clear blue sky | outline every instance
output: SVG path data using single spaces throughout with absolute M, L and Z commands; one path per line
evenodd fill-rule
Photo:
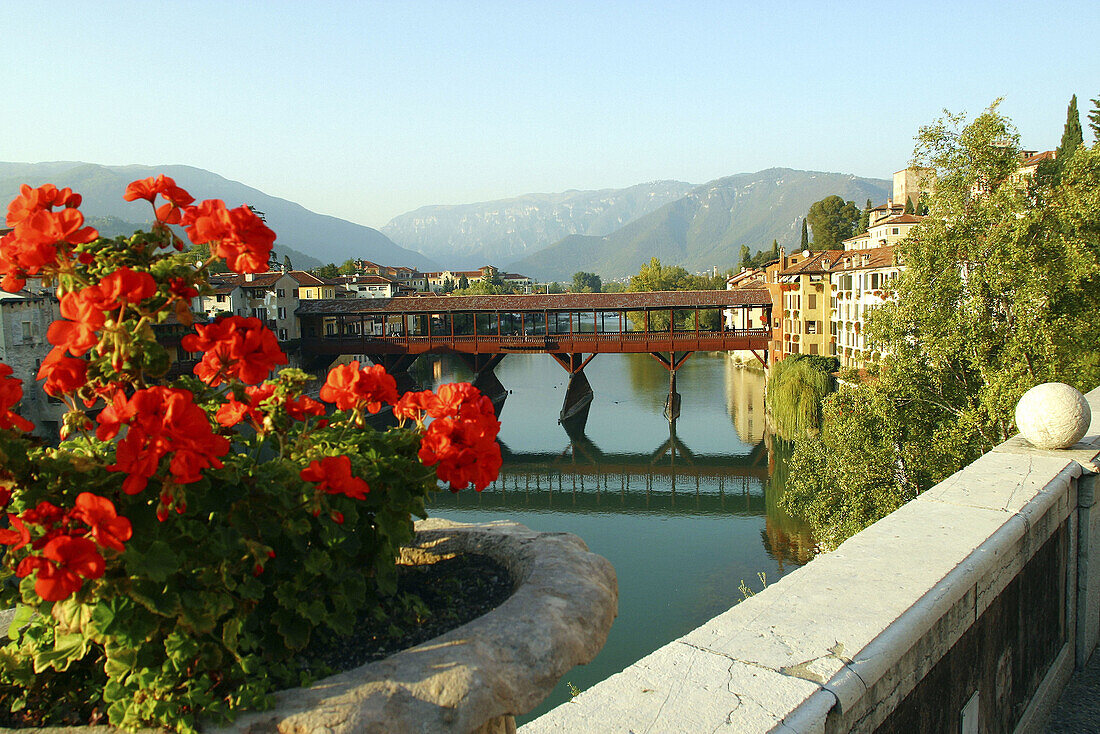
M 418 205 L 480 201 L 525 193 L 625 186 L 660 178 L 700 183 L 725 175 L 779 166 L 887 177 L 908 162 L 916 129 L 947 109 L 977 113 L 1000 95 L 1026 146 L 1045 150 L 1058 144 L 1070 95 L 1076 92 L 1083 114 L 1100 92 L 1100 3 L 927 2 L 919 3 L 753 2 L 393 2 L 68 2 L 0 4 L 0 161 L 80 160 L 108 164 L 187 164 L 204 168 L 322 212 L 374 226 Z

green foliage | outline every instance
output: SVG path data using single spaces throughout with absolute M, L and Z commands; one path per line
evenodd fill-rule
M 808 250 L 810 245 L 809 242 L 808 223 L 806 218 L 803 218 L 802 223 L 800 246 L 800 251 Z
M 1060 171 L 1064 168 L 1065 164 L 1074 153 L 1083 143 L 1083 133 L 1078 110 L 1076 95 L 1073 95 L 1067 109 L 1067 118 L 1061 140 L 1056 152 L 1056 160 Z
M 867 334 L 873 348 L 883 351 L 882 374 L 861 385 L 843 389 L 826 401 L 821 435 L 797 445 L 787 502 L 809 517 L 821 537 L 833 546 L 919 492 L 955 472 L 1012 435 L 1014 406 L 1026 389 L 1043 382 L 1062 381 L 1086 391 L 1100 383 L 1100 357 L 1096 349 L 1095 325 L 1100 319 L 1100 150 L 1080 148 L 1069 160 L 1058 184 L 1037 182 L 1025 190 L 1017 182 L 1018 150 L 1016 132 L 994 105 L 967 125 L 964 116 L 951 114 L 920 130 L 915 159 L 937 170 L 937 188 L 929 202 L 931 214 L 896 248 L 906 267 L 896 285 L 898 298 L 869 315 Z
M 903 213 L 908 214 L 915 214 L 915 208 L 911 197 L 907 197 L 906 202 Z
M 455 295 L 497 295 L 514 292 L 512 288 L 501 285 L 494 285 L 489 281 L 484 279 L 480 279 L 469 284 L 466 288 L 458 288 L 451 291 Z
M 187 250 L 188 260 L 193 263 L 199 262 L 200 263 L 209 261 L 211 257 L 211 253 L 209 244 L 204 243 L 202 244 L 193 245 Z M 207 268 L 209 272 L 216 273 L 225 273 L 230 271 L 223 259 L 218 258 L 209 263 Z
M 852 201 L 845 202 L 840 196 L 831 195 L 811 205 L 807 217 L 809 224 L 813 231 L 813 240 L 812 249 L 817 250 L 841 249 L 843 240 L 853 235 L 861 217 L 860 211 Z
M 725 278 L 721 276 L 697 276 L 689 274 L 684 268 L 677 266 L 663 266 L 658 258 L 654 257 L 648 264 L 642 266 L 637 276 L 632 276 L 626 290 L 630 292 L 688 290 L 716 290 L 725 288 Z M 721 314 L 716 308 L 700 312 L 699 325 L 701 329 L 715 330 L 721 327 Z M 695 310 L 674 310 L 676 329 L 695 329 Z M 649 330 L 664 330 L 669 328 L 669 311 L 652 311 L 649 316 Z M 628 316 L 635 330 L 640 331 L 645 330 L 646 321 L 644 312 L 629 312 Z
M 747 245 L 743 245 L 741 249 L 741 257 L 738 270 L 763 268 L 769 264 L 778 260 L 778 242 L 774 240 L 771 248 L 761 250 L 754 254 L 749 255 L 749 249 Z
M 766 392 L 766 402 L 770 417 L 777 433 L 783 438 L 791 439 L 818 431 L 821 424 L 821 404 L 834 385 L 831 375 L 839 366 L 835 358 L 795 354 L 788 356 L 770 367 Z
M 869 228 L 870 218 L 870 213 L 873 206 L 871 199 L 867 199 L 864 210 L 861 213 L 859 222 L 855 234 L 862 234 L 867 232 Z
M 589 272 L 581 271 L 573 274 L 572 285 L 569 291 L 577 293 L 598 293 L 602 291 L 602 282 L 600 276 Z
M 283 265 L 286 271 L 293 271 L 293 265 L 289 254 L 284 256 Z
M 311 269 L 309 272 L 315 276 L 322 279 L 331 279 L 337 277 L 340 273 L 338 267 L 333 263 L 329 263 L 325 265 Z
M 464 275 L 460 275 L 457 286 L 457 290 L 464 290 L 468 288 L 470 284 L 468 278 Z
M 1093 142 L 1094 146 L 1100 139 L 1100 98 L 1095 98 L 1090 100 L 1093 105 L 1088 115 L 1090 129 L 1093 135 Z
M 342 275 L 354 275 L 357 271 L 355 260 L 350 258 L 346 260 L 339 266 L 338 273 Z
M 555 281 L 550 283 L 547 287 L 547 294 L 559 294 L 564 292 L 564 290 L 561 285 L 561 284 Z

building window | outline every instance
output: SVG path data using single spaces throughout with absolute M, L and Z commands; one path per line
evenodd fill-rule
M 817 299 L 816 294 L 809 294 L 808 299 L 808 310 L 815 310 L 817 307 Z
M 22 321 L 21 323 L 22 341 L 29 341 L 33 338 L 33 334 L 32 323 L 29 321 Z
M 286 307 L 278 307 L 277 311 L 278 319 L 286 319 Z
M 267 318 L 267 314 L 266 309 L 253 307 L 251 310 L 251 316 L 262 320 Z
M 899 233 L 899 228 L 892 228 L 892 232 L 890 232 L 894 235 L 898 235 Z
M 281 289 L 277 289 L 277 297 L 280 298 L 284 298 L 285 296 L 285 290 L 280 288 Z
M 226 302 L 227 298 L 225 295 L 218 295 L 216 298 L 216 302 L 220 304 Z
M 279 330 L 279 341 L 286 341 L 288 338 L 288 334 L 287 329 L 284 328 Z

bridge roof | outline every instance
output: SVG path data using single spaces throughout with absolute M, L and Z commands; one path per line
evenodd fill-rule
M 299 316 L 312 314 L 323 315 L 369 313 L 429 313 L 452 312 L 588 311 L 637 311 L 648 309 L 724 308 L 742 306 L 771 306 L 770 293 L 764 287 L 732 290 L 669 291 L 608 293 L 572 293 L 556 294 L 500 295 L 398 297 L 383 299 L 302 300 L 296 312 Z

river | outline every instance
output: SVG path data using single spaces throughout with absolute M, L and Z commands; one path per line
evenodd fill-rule
M 482 492 L 438 493 L 429 504 L 429 514 L 459 521 L 513 520 L 539 531 L 563 531 L 578 534 L 592 550 L 611 560 L 619 580 L 619 613 L 604 648 L 590 664 L 570 670 L 543 704 L 517 721 L 521 724 L 570 699 L 570 686 L 583 691 L 742 600 L 741 582 L 758 592 L 762 573 L 770 583 L 808 560 L 811 542 L 804 524 L 784 514 L 777 505 L 784 478 L 783 452 L 765 432 L 762 371 L 739 366 L 730 355 L 698 352 L 676 372 L 682 415 L 673 428 L 662 414 L 668 391 L 668 372 L 649 355 L 599 354 L 585 369 L 595 395 L 584 429 L 568 432 L 557 422 L 568 374 L 547 355 L 508 355 L 495 372 L 510 393 L 500 415 L 504 464 L 499 481 Z M 425 386 L 472 379 L 460 361 L 436 357 L 418 361 L 418 378 Z

